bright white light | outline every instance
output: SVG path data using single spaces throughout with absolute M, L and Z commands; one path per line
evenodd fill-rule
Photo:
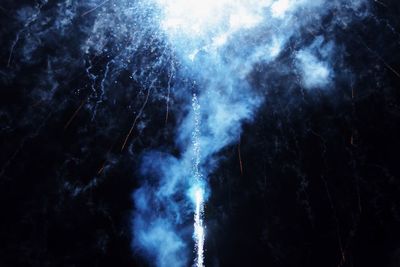
M 196 35 L 200 34 L 205 31 L 205 27 L 210 26 L 220 19 L 223 14 L 221 11 L 223 7 L 229 1 L 227 0 L 218 1 L 208 0 L 197 1 L 193 0 L 158 0 L 159 5 L 163 7 L 164 17 L 161 23 L 163 28 L 168 31 L 184 31 Z
M 257 26 L 262 20 L 265 13 L 264 9 L 272 4 L 273 0 L 155 0 L 162 11 L 161 26 L 167 32 L 173 35 L 185 35 L 191 38 L 199 38 L 210 37 L 214 38 L 225 33 L 232 33 L 238 30 Z
M 204 242 L 205 238 L 203 222 L 202 216 L 203 216 L 204 199 L 203 194 L 204 194 L 202 189 L 198 187 L 195 191 L 195 203 L 194 226 L 194 234 L 196 245 L 196 266 L 199 267 L 203 267 L 204 265 Z
M 231 40 L 237 32 L 254 29 L 261 25 L 268 25 L 277 24 L 268 20 L 280 20 L 287 16 L 296 7 L 300 5 L 306 0 L 154 0 L 160 11 L 159 17 L 159 21 L 161 28 L 168 36 L 172 44 L 183 47 L 185 51 L 185 57 L 192 61 L 194 61 L 200 51 L 212 52 L 216 52 Z M 276 57 L 280 51 L 280 47 L 276 46 L 271 49 L 269 57 Z
M 195 192 L 195 197 L 196 203 L 202 203 L 203 201 L 203 190 L 202 192 L 201 188 L 197 188 Z
M 192 134 L 193 156 L 193 163 L 194 185 L 191 191 L 192 198 L 194 202 L 195 207 L 194 216 L 194 230 L 195 250 L 196 254 L 195 265 L 197 267 L 204 267 L 204 248 L 205 232 L 203 224 L 204 202 L 204 191 L 202 185 L 203 179 L 199 168 L 201 155 L 200 144 L 200 129 L 201 125 L 200 106 L 196 94 L 194 94 L 192 98 L 192 107 L 194 114 L 194 128 Z
M 236 38 L 241 40 L 233 50 L 231 61 L 232 65 L 226 68 L 226 73 L 236 73 L 240 79 L 246 76 L 256 62 L 273 60 L 280 55 L 286 39 L 286 35 L 291 36 L 284 30 L 292 30 L 289 25 L 296 22 L 291 19 L 285 21 L 285 17 L 292 18 L 293 11 L 302 3 L 321 0 L 150 0 L 157 5 L 158 15 L 157 20 L 168 41 L 174 49 L 184 59 L 196 63 L 196 56 L 208 54 L 207 60 L 214 68 L 223 63 L 223 58 L 219 57 L 219 52 Z M 204 210 L 204 191 L 202 185 L 206 184 L 201 174 L 201 164 L 200 141 L 204 141 L 200 129 L 201 125 L 200 106 L 196 95 L 193 95 L 192 103 L 194 118 L 194 127 L 192 135 L 193 163 L 192 161 L 193 175 L 192 187 L 190 195 L 194 205 L 194 231 L 193 236 L 195 243 L 195 266 L 204 267 L 204 251 L 205 229 L 203 224 Z M 246 118 L 246 113 L 250 112 L 248 108 L 242 105 L 233 105 L 241 116 L 231 116 L 228 111 L 233 109 L 220 106 L 214 107 L 214 114 L 206 121 L 215 125 L 222 121 L 227 125 L 234 125 L 239 124 L 236 118 Z M 318 82 L 326 77 L 323 66 L 315 65 L 310 71 L 314 75 L 313 79 Z M 209 131 L 215 136 L 224 136 L 220 131 L 231 127 L 213 127 Z M 245 39 L 248 34 L 258 33 L 254 39 Z M 263 45 L 256 44 L 263 41 Z M 241 35 L 242 31 L 247 33 Z
M 291 2 L 290 0 L 279 0 L 275 2 L 274 2 L 271 7 L 271 11 L 273 16 L 276 17 L 282 17 L 289 8 L 290 8 Z

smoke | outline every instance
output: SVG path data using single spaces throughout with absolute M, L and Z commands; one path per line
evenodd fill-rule
M 140 108 L 140 112 L 132 113 L 133 108 L 127 109 L 136 119 L 146 114 L 142 100 L 151 93 L 159 101 L 165 99 L 171 89 L 179 103 L 174 108 L 177 124 L 174 130 L 174 150 L 165 148 L 141 154 L 140 187 L 133 193 L 132 244 L 134 251 L 141 254 L 152 264 L 158 266 L 186 266 L 193 262 L 193 216 L 196 206 L 195 188 L 201 187 L 204 202 L 212 192 L 208 186 L 208 179 L 220 162 L 219 151 L 239 140 L 243 123 L 255 121 L 257 111 L 267 94 L 271 77 L 263 77 L 262 69 L 272 69 L 288 78 L 281 84 L 297 84 L 309 90 L 334 90 L 338 59 L 343 50 L 335 39 L 335 29 L 351 27 L 352 21 L 362 19 L 368 15 L 368 0 L 219 0 L 198 0 L 106 1 L 102 0 L 76 1 L 66 0 L 50 6 L 47 1 L 38 1 L 36 5 L 20 8 L 16 13 L 16 23 L 21 27 L 9 46 L 8 63 L 15 73 L 7 70 L 7 77 L 16 77 L 23 63 L 34 67 L 37 61 L 45 60 L 47 68 L 33 79 L 40 81 L 32 85 L 33 98 L 44 102 L 42 113 L 48 114 L 47 106 L 63 106 L 66 100 L 56 97 L 60 88 L 68 88 L 69 97 L 84 97 L 82 109 L 90 111 L 92 122 L 97 115 L 109 124 L 111 111 L 119 108 L 116 99 L 132 98 L 134 91 L 137 96 L 133 105 Z M 87 86 L 66 83 L 79 75 L 69 69 L 81 70 L 87 81 Z M 37 57 L 39 50 L 57 47 L 47 59 Z M 192 93 L 197 95 L 198 115 L 192 108 Z M 257 77 L 262 77 L 268 83 L 261 87 L 255 86 Z M 144 120 L 132 126 L 139 131 L 147 126 Z M 105 131 L 110 135 L 116 126 L 107 124 Z M 106 101 L 112 103 L 99 114 L 100 106 Z M 41 125 L 41 121 L 31 119 L 29 123 Z M 128 73 L 128 81 L 121 79 Z M 71 41 L 71 32 L 77 33 Z M 117 92 L 122 92 L 120 98 L 116 97 Z M 49 16 L 50 12 L 55 12 L 56 16 Z M 205 236 L 213 234 L 205 230 Z M 193 142 L 194 131 L 197 141 Z
M 181 84 L 173 89 L 187 101 L 180 108 L 185 114 L 176 129 L 175 145 L 179 150 L 179 155 L 173 156 L 164 152 L 151 152 L 143 156 L 142 177 L 146 178 L 142 187 L 133 195 L 136 206 L 133 219 L 134 231 L 134 248 L 149 256 L 149 262 L 161 266 L 169 266 L 172 261 L 174 266 L 188 266 L 191 260 L 190 223 L 194 210 L 193 199 L 193 188 L 198 182 L 193 172 L 193 165 L 201 169 L 203 186 L 208 195 L 212 193 L 207 185 L 208 176 L 218 167 L 218 152 L 239 140 L 243 123 L 253 121 L 258 108 L 263 102 L 265 93 L 254 87 L 251 78 L 259 64 L 267 68 L 276 68 L 283 65 L 287 56 L 293 64 L 288 66 L 282 72 L 293 67 L 292 74 L 300 81 L 300 85 L 310 90 L 333 88 L 335 80 L 334 61 L 340 50 L 335 49 L 334 28 L 339 24 L 349 23 L 349 16 L 363 13 L 367 7 L 365 1 L 297 1 L 293 0 L 263 1 L 178 1 L 159 0 L 155 2 L 155 8 L 160 28 L 165 36 L 166 41 L 176 54 L 183 70 L 175 79 L 192 80 L 196 87 Z M 191 103 L 188 96 L 192 90 L 198 91 L 198 102 L 201 107 L 201 127 L 197 137 L 201 152 L 197 163 L 193 163 L 195 156 L 193 150 L 192 135 L 196 128 L 196 114 L 188 107 Z M 326 18 L 334 13 L 337 15 L 329 24 L 322 26 Z M 316 31 L 318 35 L 308 34 Z
M 334 54 L 334 47 L 333 42 L 329 42 L 324 45 L 324 39 L 322 36 L 318 36 L 310 46 L 303 49 L 297 52 L 296 57 L 296 65 L 299 70 L 301 75 L 302 83 L 305 87 L 309 89 L 318 88 L 325 88 L 332 82 L 334 73 L 330 64 Z

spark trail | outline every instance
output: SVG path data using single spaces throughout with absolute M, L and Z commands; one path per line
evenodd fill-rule
M 16 18 L 21 28 L 10 43 L 5 62 L 8 69 L 25 64 L 36 67 L 37 51 L 54 45 L 56 39 L 61 45 L 54 57 L 48 56 L 48 69 L 39 75 L 32 98 L 46 106 L 64 105 L 54 91 L 75 86 L 75 82 L 85 76 L 85 82 L 72 91 L 70 98 L 75 100 L 75 95 L 85 99 L 64 126 L 67 130 L 80 113 L 93 113 L 92 122 L 96 127 L 110 120 L 110 114 L 122 102 L 124 112 L 137 111 L 118 151 L 140 158 L 138 174 L 140 187 L 132 194 L 135 208 L 132 218 L 132 249 L 154 266 L 188 266 L 192 257 L 196 266 L 205 266 L 205 237 L 213 234 L 205 225 L 204 208 L 211 190 L 208 185 L 209 175 L 216 171 L 221 160 L 220 152 L 239 141 L 238 152 L 241 174 L 244 175 L 240 143 L 243 122 L 255 121 L 257 110 L 269 94 L 269 90 L 278 88 L 285 97 L 292 97 L 293 88 L 300 86 L 308 91 L 334 89 L 336 80 L 345 80 L 346 68 L 341 56 L 345 49 L 335 34 L 336 29 L 351 28 L 351 22 L 367 15 L 370 0 L 157 0 L 142 1 L 122 0 L 59 1 L 57 5 L 41 0 L 33 7 L 24 6 L 18 10 Z M 150 109 L 166 98 L 165 131 L 172 140 L 153 151 L 145 149 L 132 152 L 129 145 L 132 134 L 146 128 L 146 121 L 153 114 Z M 398 77 L 398 72 L 375 51 L 366 47 Z M 72 75 L 65 66 L 78 69 L 83 75 Z M 107 135 L 114 135 L 116 126 L 110 123 Z M 23 147 L 24 141 L 7 163 L 4 170 Z M 79 29 L 75 42 L 65 42 Z M 108 163 L 101 166 L 99 174 L 113 164 Z M 192 238 L 195 244 L 195 256 L 189 244 Z M 55 13 L 56 19 L 49 19 L 49 10 Z M 125 97 L 131 100 L 135 94 L 138 100 L 125 102 Z
M 194 126 L 194 130 L 192 134 L 192 141 L 194 158 L 193 159 L 194 187 L 193 193 L 194 195 L 195 208 L 194 219 L 194 233 L 196 256 L 195 263 L 197 267 L 204 267 L 204 249 L 205 231 L 203 223 L 204 201 L 204 191 L 202 187 L 203 179 L 199 168 L 200 162 L 200 123 L 201 125 L 200 106 L 196 94 L 194 94 L 192 98 L 192 107 L 194 114 L 195 125 Z
M 343 1 L 309 0 L 239 0 L 235 1 L 153 0 L 144 6 L 148 8 L 156 34 L 172 52 L 178 66 L 172 87 L 170 78 L 166 87 L 169 102 L 170 92 L 184 101 L 173 111 L 180 112 L 174 138 L 174 146 L 180 152 L 175 155 L 166 151 L 152 151 L 143 156 L 142 175 L 147 181 L 133 194 L 136 208 L 133 222 L 134 234 L 134 248 L 140 251 L 147 260 L 157 266 L 188 266 L 191 253 L 188 247 L 188 222 L 193 218 L 194 258 L 194 266 L 201 267 L 205 266 L 205 238 L 204 207 L 211 190 L 208 185 L 210 174 L 216 169 L 221 158 L 217 153 L 240 140 L 243 123 L 253 120 L 267 93 L 269 81 L 275 78 L 267 75 L 264 88 L 258 88 L 253 79 L 260 66 L 278 71 L 275 75 L 286 77 L 294 74 L 293 82 L 308 90 L 334 88 L 335 70 L 333 57 L 339 52 L 334 41 L 330 39 L 330 30 L 317 28 L 326 16 L 334 12 L 337 18 L 331 23 L 346 24 L 353 11 L 363 10 L 366 0 Z M 319 35 L 304 37 L 308 32 L 319 31 Z M 239 145 L 238 149 L 241 174 L 243 169 Z M 287 49 L 296 40 L 296 48 Z M 196 94 L 187 93 L 194 89 Z M 167 101 L 167 121 L 169 109 Z

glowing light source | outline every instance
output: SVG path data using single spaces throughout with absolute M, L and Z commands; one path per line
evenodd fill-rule
M 192 190 L 193 197 L 195 206 L 194 219 L 194 235 L 196 256 L 195 263 L 196 267 L 204 267 L 204 248 L 205 232 L 203 224 L 204 202 L 204 191 L 201 185 L 204 182 L 199 168 L 200 162 L 200 123 L 201 125 L 200 106 L 196 94 L 194 94 L 192 98 L 192 107 L 194 114 L 194 129 L 192 134 L 193 156 L 193 162 L 194 186 Z
M 157 260 L 157 266 L 187 266 L 186 233 L 182 234 L 182 224 L 188 221 L 176 220 L 176 216 L 187 215 L 186 204 L 175 200 L 175 194 L 185 186 L 193 217 L 194 265 L 198 267 L 204 267 L 204 249 L 206 234 L 204 211 L 210 189 L 205 178 L 213 168 L 201 169 L 209 166 L 214 167 L 217 163 L 221 149 L 237 141 L 240 134 L 242 122 L 252 120 L 256 111 L 263 101 L 263 96 L 256 89 L 253 93 L 253 77 L 262 77 L 260 88 L 269 88 L 266 81 L 278 72 L 277 78 L 286 77 L 294 71 L 301 78 L 303 87 L 310 89 L 326 87 L 333 83 L 334 71 L 330 63 L 334 45 L 327 45 L 323 37 L 309 45 L 311 31 L 307 31 L 307 38 L 303 40 L 302 35 L 308 25 L 316 25 L 311 28 L 318 29 L 325 14 L 340 14 L 344 9 L 349 15 L 349 8 L 355 8 L 366 0 L 345 1 L 311 0 L 154 0 L 146 1 L 138 0 L 152 12 L 149 18 L 151 26 L 151 40 L 162 39 L 162 51 L 172 51 L 173 65 L 179 66 L 179 72 L 173 66 L 173 79 L 178 81 L 174 87 L 180 96 L 186 96 L 187 91 L 192 89 L 201 91 L 199 98 L 194 94 L 192 98 L 192 110 L 188 111 L 186 106 L 183 107 L 182 123 L 176 129 L 177 136 L 176 143 L 182 153 L 178 158 L 170 154 L 166 160 L 158 160 L 163 165 L 159 169 L 161 186 L 154 188 L 143 185 L 143 194 L 138 189 L 135 199 L 138 211 L 135 216 L 135 229 L 139 234 L 135 234 L 135 242 L 149 255 Z M 158 209 L 151 210 L 152 206 L 165 208 L 166 212 L 159 214 Z M 276 69 L 276 71 L 262 73 L 266 67 Z M 164 61 L 160 60 L 157 65 L 164 66 Z M 199 101 L 203 104 L 201 117 Z M 145 82 L 149 81 L 147 75 L 143 75 Z M 292 38 L 301 38 L 295 42 L 291 42 Z M 286 65 L 289 61 L 293 63 L 290 67 Z M 205 120 L 202 128 L 201 119 Z M 170 89 L 168 84 L 168 100 Z M 135 38 L 135 48 L 138 43 Z
M 271 7 L 271 11 L 273 16 L 276 17 L 282 17 L 285 13 L 291 6 L 291 1 L 289 0 L 279 0 L 275 2 L 274 2 Z
M 218 36 L 224 36 L 229 35 L 241 29 L 251 28 L 260 24 L 263 19 L 265 12 L 264 8 L 269 6 L 274 2 L 271 0 L 221 0 L 217 1 L 213 0 L 155 0 L 161 9 L 161 27 L 167 32 L 172 35 L 184 35 L 188 38 L 196 38 L 212 40 Z
M 203 222 L 204 198 L 204 194 L 202 189 L 201 188 L 197 188 L 194 193 L 195 193 L 195 204 L 194 227 L 194 236 L 196 244 L 196 263 L 195 263 L 197 267 L 203 267 L 204 265 L 204 244 L 205 236 Z

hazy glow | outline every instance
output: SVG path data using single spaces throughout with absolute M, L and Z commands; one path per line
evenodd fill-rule
M 216 1 L 210 0 L 197 1 L 195 0 L 178 0 L 174 1 L 168 0 L 159 0 L 159 4 L 164 7 L 165 17 L 162 21 L 163 28 L 167 30 L 183 30 L 192 34 L 200 34 L 205 31 L 205 26 L 210 26 L 218 21 L 222 19 L 223 13 L 221 11 L 229 2 L 229 0 Z
M 151 24 L 151 40 L 162 39 L 160 51 L 171 51 L 179 71 L 171 73 L 170 79 L 175 81 L 172 89 L 179 98 L 188 100 L 176 109 L 178 117 L 182 118 L 176 126 L 175 146 L 181 153 L 177 155 L 167 153 L 147 152 L 141 167 L 144 177 L 157 175 L 160 183 L 156 186 L 145 183 L 135 192 L 134 247 L 140 249 L 149 262 L 161 267 L 174 266 L 189 266 L 189 254 L 195 266 L 204 267 L 204 248 L 206 235 L 211 235 L 205 226 L 204 211 L 211 190 L 208 184 L 208 178 L 222 160 L 219 152 L 227 146 L 236 143 L 240 138 L 243 123 L 253 121 L 257 110 L 264 100 L 263 89 L 276 88 L 291 88 L 290 82 L 299 83 L 308 90 L 328 88 L 334 88 L 335 76 L 334 62 L 335 52 L 335 43 L 329 39 L 329 32 L 336 27 L 322 29 L 328 33 L 318 37 L 310 35 L 323 24 L 321 20 L 328 14 L 335 14 L 335 24 L 339 21 L 341 13 L 345 15 L 343 23 L 348 23 L 349 10 L 369 0 L 157 0 L 139 1 L 150 10 L 150 18 L 144 15 L 145 23 Z M 188 246 L 187 225 L 189 219 L 193 225 L 194 255 Z M 159 72 L 153 71 L 142 75 L 144 82 L 152 81 L 150 74 Z M 131 42 L 139 47 L 144 36 L 140 35 Z M 156 70 L 167 64 L 160 57 Z M 192 95 L 192 103 L 188 94 L 192 90 L 199 93 Z M 138 13 L 130 18 L 141 17 L 142 9 Z M 114 21 L 114 14 L 124 13 L 116 11 L 108 21 Z M 182 194 L 186 194 L 187 199 L 176 198 Z M 140 62 L 138 69 L 148 66 Z M 259 79 L 260 87 L 254 88 Z M 97 47 L 100 42 L 91 42 Z M 157 75 L 153 84 L 158 84 Z M 142 25 L 140 19 L 137 25 Z M 153 48 L 153 42 L 148 46 Z M 148 38 L 147 33 L 142 34 Z
M 271 7 L 272 15 L 275 17 L 282 17 L 289 8 L 290 8 L 291 2 L 290 0 L 281 0 L 274 2 Z
M 270 0 L 204 0 L 156 0 L 158 5 L 162 9 L 161 27 L 167 32 L 172 35 L 185 35 L 190 38 L 207 38 L 211 36 L 211 39 L 233 33 L 239 30 L 254 27 L 261 23 L 265 12 L 264 8 L 269 6 L 274 2 Z
M 296 56 L 298 68 L 300 69 L 300 73 L 302 78 L 303 86 L 309 89 L 326 86 L 330 82 L 331 78 L 330 68 L 326 62 L 321 61 L 314 55 L 309 51 L 299 51 Z

